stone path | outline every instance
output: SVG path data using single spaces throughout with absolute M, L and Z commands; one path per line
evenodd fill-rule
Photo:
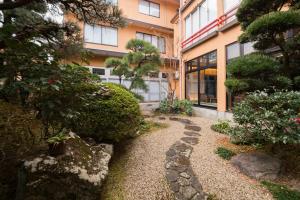
M 124 186 L 124 190 L 126 193 L 124 200 L 160 200 L 165 199 L 170 200 L 173 198 L 162 198 L 165 192 L 171 192 L 161 185 L 166 181 L 175 195 L 179 200 L 191 199 L 195 200 L 200 199 L 205 199 L 206 194 L 216 194 L 217 198 L 221 200 L 272 200 L 271 195 L 256 182 L 244 176 L 228 162 L 217 156 L 214 152 L 218 146 L 217 140 L 226 137 L 211 130 L 210 127 L 214 121 L 197 117 L 185 119 L 180 119 L 180 117 L 157 117 L 156 120 L 169 124 L 168 128 L 156 131 L 150 134 L 144 135 L 134 140 L 129 151 L 129 160 L 124 169 L 126 176 Z
M 166 153 L 166 166 L 165 164 L 166 172 L 166 178 L 174 195 L 176 200 L 200 200 L 205 199 L 205 195 L 203 191 L 202 187 L 192 169 L 190 161 L 190 157 L 192 153 L 193 149 L 192 145 L 195 145 L 199 143 L 200 134 L 198 132 L 202 129 L 198 126 L 194 125 L 193 126 L 191 120 L 174 120 L 181 122 L 185 124 L 185 129 L 191 131 L 185 131 L 184 133 L 186 136 L 182 138 L 173 145 L 171 147 Z M 175 119 L 170 118 L 171 121 Z

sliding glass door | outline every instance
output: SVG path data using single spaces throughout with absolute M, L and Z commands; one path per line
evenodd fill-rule
M 195 104 L 201 106 L 216 108 L 217 106 L 217 68 L 216 55 L 217 57 L 216 51 L 209 53 L 199 57 L 186 63 L 186 99 L 190 100 Z

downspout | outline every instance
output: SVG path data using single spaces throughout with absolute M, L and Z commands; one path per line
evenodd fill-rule
M 184 99 L 183 94 L 183 90 L 182 92 L 184 85 L 183 81 L 183 77 L 184 73 L 183 75 L 182 62 L 182 53 L 181 49 L 182 35 L 182 18 L 181 9 L 183 5 L 183 0 L 180 0 L 179 15 L 179 29 L 178 34 L 179 32 L 179 53 L 178 51 L 179 59 L 179 70 L 180 68 L 179 73 L 180 73 L 179 75 L 180 79 L 179 83 L 180 81 L 180 86 L 179 91 L 180 99 Z

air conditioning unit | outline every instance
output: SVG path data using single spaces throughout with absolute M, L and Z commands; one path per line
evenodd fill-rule
M 180 76 L 179 71 L 176 71 L 174 75 L 175 79 L 178 80 L 179 80 Z

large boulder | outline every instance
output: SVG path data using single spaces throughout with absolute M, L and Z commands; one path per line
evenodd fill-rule
M 51 199 L 60 200 L 72 199 L 89 200 L 99 199 L 102 184 L 108 173 L 108 166 L 112 153 L 112 146 L 103 144 L 95 146 L 89 145 L 78 136 L 72 133 L 70 133 L 71 138 L 66 143 L 66 153 L 57 157 L 51 157 L 47 155 L 41 155 L 38 157 L 25 161 L 19 177 L 21 187 L 18 192 L 18 198 L 23 199 L 32 200 L 36 199 L 41 200 Z
M 279 159 L 275 158 L 263 153 L 254 152 L 252 153 L 243 153 L 233 157 L 231 160 L 232 165 L 238 168 L 241 172 L 250 177 L 259 180 L 273 180 L 277 178 L 280 172 L 281 168 L 281 163 Z

